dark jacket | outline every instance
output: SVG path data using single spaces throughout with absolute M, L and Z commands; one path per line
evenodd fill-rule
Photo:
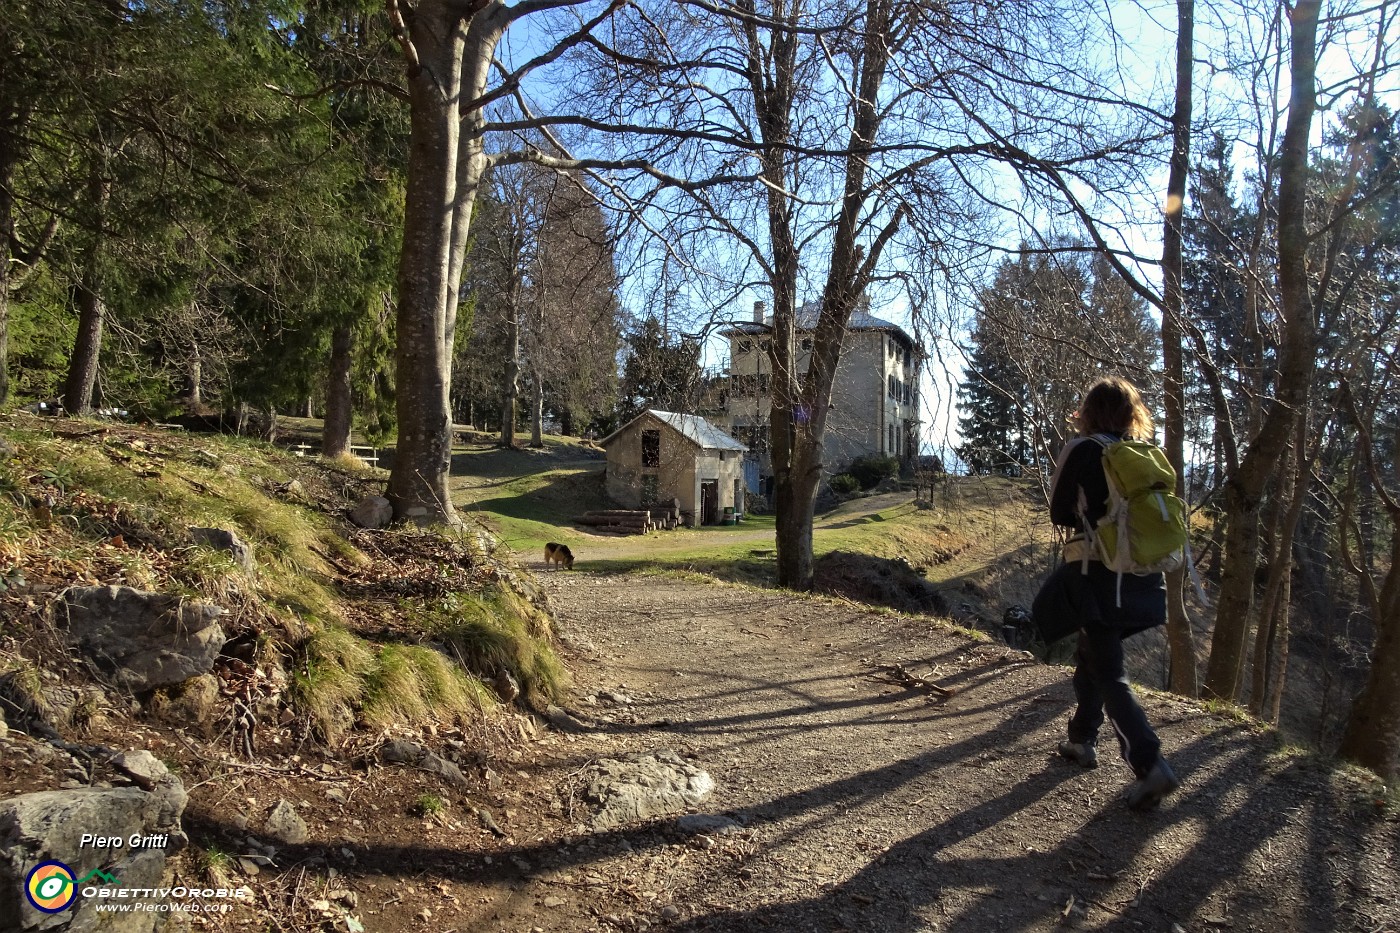
M 1047 639 L 1063 637 L 1087 625 L 1103 625 L 1122 630 L 1126 635 L 1162 624 L 1167 616 L 1163 574 L 1123 575 L 1121 581 L 1121 607 L 1119 603 L 1120 576 L 1098 561 L 1090 560 L 1086 576 L 1080 562 L 1063 564 L 1049 576 L 1036 598 L 1031 611 L 1036 624 Z M 1107 512 L 1108 486 L 1102 465 L 1103 444 L 1092 438 L 1076 438 L 1068 443 L 1059 458 L 1050 496 L 1051 519 L 1054 524 L 1084 532 L 1085 519 L 1092 526 Z

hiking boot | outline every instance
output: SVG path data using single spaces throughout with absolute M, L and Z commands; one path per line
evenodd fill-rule
M 1089 743 L 1079 743 L 1064 741 L 1057 746 L 1057 751 L 1060 756 L 1075 762 L 1085 769 L 1092 769 L 1097 767 L 1098 763 L 1095 744 Z
M 1126 795 L 1126 803 L 1132 810 L 1143 811 L 1152 810 L 1158 806 L 1165 797 L 1178 789 L 1181 784 L 1164 758 L 1159 758 L 1144 777 L 1130 785 Z

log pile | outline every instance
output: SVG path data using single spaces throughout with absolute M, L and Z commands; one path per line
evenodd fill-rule
M 597 528 L 601 530 L 625 534 L 643 534 L 653 531 L 674 529 L 681 523 L 681 515 L 677 507 L 643 510 L 594 510 L 574 519 L 575 524 Z

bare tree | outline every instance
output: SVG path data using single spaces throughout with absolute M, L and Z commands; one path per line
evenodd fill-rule
M 1185 374 L 1181 320 L 1183 313 L 1182 282 L 1182 222 L 1189 165 L 1193 93 L 1194 0 L 1177 0 L 1177 20 L 1175 105 L 1171 118 L 1172 142 L 1164 217 L 1162 264 L 1163 276 L 1163 301 L 1161 335 L 1164 376 L 1164 448 L 1178 478 L 1177 493 L 1185 499 L 1185 427 L 1184 390 Z M 1199 691 L 1197 661 L 1192 630 L 1183 595 L 1186 567 L 1167 574 L 1167 627 L 1171 664 L 1171 690 L 1193 698 Z
M 509 27 L 531 15 L 582 5 L 585 0 L 521 0 L 513 5 L 496 0 L 385 0 L 407 67 L 411 123 L 403 240 L 398 277 L 397 346 L 396 350 L 398 445 L 387 492 L 398 517 L 425 523 L 456 521 L 447 485 L 451 436 L 451 364 L 463 260 L 470 235 L 473 205 L 490 166 L 508 160 L 487 153 L 488 105 L 517 91 L 524 76 L 538 65 L 553 61 L 614 12 L 616 0 L 565 36 L 556 45 L 492 85 L 490 81 L 496 48 Z
M 830 418 L 831 390 L 850 318 L 862 303 L 926 292 L 921 275 L 957 266 L 967 248 L 982 249 L 1001 232 L 981 228 L 970 234 L 965 218 L 1000 208 L 985 196 L 1031 160 L 1028 146 L 1076 178 L 1094 183 L 1125 169 L 1156 132 L 1110 125 L 1105 104 L 1111 96 L 1088 63 L 1060 53 L 1070 27 L 1049 4 L 1018 2 L 996 8 L 928 5 L 894 0 L 859 2 L 692 2 L 619 18 L 620 41 L 600 57 L 589 92 L 614 103 L 609 113 L 664 124 L 671 147 L 653 155 L 653 163 L 677 178 L 626 189 L 631 203 L 650 207 L 667 233 L 666 255 L 681 254 L 728 304 L 745 288 L 760 288 L 770 296 L 772 312 L 768 367 L 771 378 L 771 448 L 777 513 L 779 582 L 798 589 L 811 585 L 812 502 L 823 473 L 822 440 Z M 797 347 L 798 311 L 804 305 L 817 311 L 808 365 Z M 1008 214 L 1014 219 L 1057 192 L 1022 186 Z M 721 240 L 739 264 L 710 264 Z M 628 139 L 653 139 L 635 124 Z M 667 184 L 690 201 L 664 198 Z

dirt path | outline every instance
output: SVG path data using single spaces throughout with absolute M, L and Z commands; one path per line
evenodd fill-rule
M 1356 780 L 1304 759 L 1273 753 L 1267 739 L 1182 701 L 1156 695 L 1147 705 L 1186 786 L 1156 814 L 1133 814 L 1117 800 L 1130 774 L 1111 754 L 1097 771 L 1084 772 L 1052 756 L 1071 698 L 1065 671 L 1026 663 L 1024 656 L 904 617 L 765 592 L 652 578 L 545 574 L 582 686 L 577 730 L 551 733 L 532 745 L 531 758 L 546 782 L 501 796 L 510 844 L 487 861 L 469 860 L 485 882 L 464 918 L 469 930 L 769 930 L 951 931 L 1083 929 L 1173 931 L 1400 931 L 1395 895 L 1397 832 Z M 671 819 L 594 832 L 579 796 L 578 773 L 591 761 L 646 749 L 672 749 L 711 775 L 718 786 L 698 812 L 733 818 L 743 829 L 726 835 L 685 836 Z M 953 693 L 931 696 L 882 680 L 883 666 L 895 663 Z

